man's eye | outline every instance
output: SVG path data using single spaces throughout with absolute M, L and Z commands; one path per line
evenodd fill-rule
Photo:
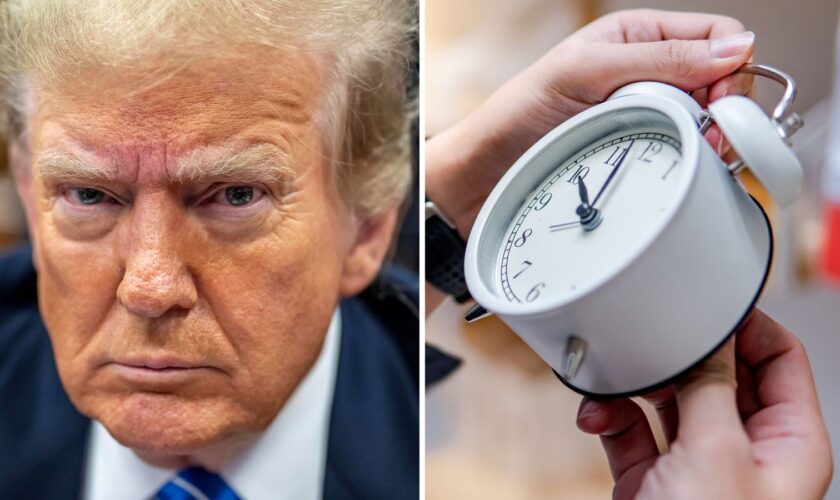
M 252 187 L 248 186 L 232 186 L 225 189 L 225 198 L 232 206 L 240 206 L 247 205 L 253 199 L 254 191 Z
M 236 207 L 241 207 L 249 205 L 260 199 L 263 194 L 262 191 L 251 186 L 243 185 L 229 186 L 219 191 L 215 197 L 215 202 Z
M 73 197 L 79 202 L 84 205 L 93 205 L 98 204 L 105 200 L 107 195 L 103 192 L 99 190 L 91 188 L 76 188 L 71 190 Z

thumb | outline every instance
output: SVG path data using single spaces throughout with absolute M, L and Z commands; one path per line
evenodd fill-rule
M 742 434 L 743 430 L 736 400 L 736 377 L 734 339 L 730 339 L 713 355 L 691 371 L 678 384 L 677 401 L 680 423 L 677 437 L 690 442 L 704 437 L 711 433 Z
M 670 84 L 687 91 L 691 91 L 708 86 L 732 73 L 752 57 L 755 35 L 748 31 L 723 38 L 710 40 L 671 40 L 641 43 L 610 44 L 608 48 L 593 48 L 598 51 L 598 57 L 590 60 L 601 61 L 598 65 L 601 69 L 595 79 L 612 88 L 606 89 L 604 97 L 616 89 L 626 84 L 639 81 L 657 81 Z

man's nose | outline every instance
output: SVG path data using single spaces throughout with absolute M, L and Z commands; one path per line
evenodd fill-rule
M 177 208 L 169 204 L 161 196 L 151 200 L 142 200 L 138 197 L 131 213 L 125 240 L 125 271 L 117 291 L 117 297 L 122 305 L 137 315 L 150 318 L 161 317 L 170 310 L 191 309 L 197 303 L 197 291 L 193 277 L 180 256 L 181 242 L 178 224 Z

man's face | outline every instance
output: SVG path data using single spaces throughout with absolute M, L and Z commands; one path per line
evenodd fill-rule
M 319 65 L 310 58 L 286 56 L 269 64 L 251 60 L 203 62 L 152 90 L 131 94 L 132 81 L 116 83 L 104 93 L 64 95 L 46 90 L 37 95 L 31 135 L 31 180 L 22 188 L 33 236 L 41 312 L 52 341 L 61 378 L 73 402 L 84 413 L 102 422 L 123 445 L 152 452 L 184 453 L 242 432 L 258 431 L 268 424 L 315 360 L 341 290 L 344 268 L 358 228 L 339 199 L 325 154 L 324 128 L 316 117 L 326 82 Z

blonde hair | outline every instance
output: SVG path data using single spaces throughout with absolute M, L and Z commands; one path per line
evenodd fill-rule
M 5 106 L 0 107 L 0 132 L 11 141 L 24 141 L 28 86 L 34 78 L 59 88 L 75 84 L 96 85 L 84 72 L 93 68 L 144 73 L 146 83 L 162 82 L 191 60 L 207 56 L 210 50 L 215 58 L 231 54 L 244 44 L 255 44 L 281 50 L 305 50 L 330 54 L 332 89 L 323 97 L 324 120 L 330 124 L 332 151 L 339 191 L 346 202 L 362 217 L 374 215 L 393 206 L 405 197 L 411 180 L 410 127 L 416 112 L 416 102 L 406 85 L 416 27 L 416 0 L 0 0 L 0 88 Z

